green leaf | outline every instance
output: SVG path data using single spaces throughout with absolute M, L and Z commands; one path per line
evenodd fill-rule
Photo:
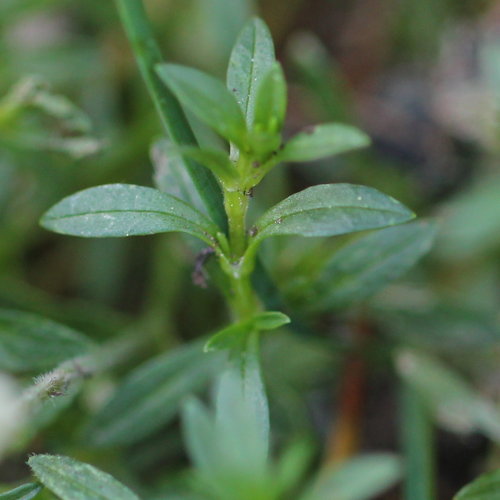
M 196 115 L 200 119 L 215 130 L 223 137 L 240 146 L 244 145 L 247 133 L 244 117 L 234 97 L 225 87 L 223 83 L 213 77 L 195 69 L 173 64 L 163 64 L 157 66 L 158 73 L 163 82 L 168 85 L 183 105 Z
M 247 337 L 252 331 L 274 330 L 290 322 L 290 318 L 281 312 L 268 311 L 255 315 L 253 318 L 233 324 L 221 330 L 212 336 L 206 343 L 204 348 L 205 352 L 228 349 L 241 348 L 244 344 Z
M 30 500 L 38 495 L 42 489 L 41 485 L 37 483 L 27 483 L 4 493 L 0 493 L 0 500 Z
M 400 349 L 396 355 L 396 367 L 399 374 L 409 386 L 413 387 L 421 396 L 435 417 L 448 428 L 456 432 L 467 433 L 475 431 L 479 431 L 496 442 L 500 442 L 500 411 L 489 401 L 484 398 L 478 393 L 459 375 L 437 360 L 423 353 L 408 349 Z
M 309 492 L 305 495 L 304 500 L 329 500 L 333 498 L 341 500 L 363 500 L 375 497 L 394 484 L 401 477 L 401 462 L 395 455 L 385 453 L 364 455 L 334 467 L 329 471 L 324 471 L 319 477 Z
M 442 209 L 443 227 L 437 242 L 437 251 L 444 260 L 454 260 L 475 258 L 497 250 L 500 244 L 500 217 L 498 217 L 499 208 L 500 176 L 497 174 L 486 177 L 456 197 Z
M 180 231 L 196 236 L 210 245 L 214 244 L 217 227 L 208 218 L 186 203 L 174 197 L 151 188 L 124 184 L 110 184 L 87 189 L 65 198 L 46 212 L 41 221 L 43 227 L 59 233 L 85 237 L 118 237 L 151 234 L 174 231 Z
M 170 140 L 177 145 L 196 145 L 196 138 L 178 101 L 162 82 L 155 70 L 156 65 L 164 61 L 142 2 L 138 0 L 117 0 L 117 7 L 124 29 L 131 44 L 141 73 L 155 106 L 156 110 Z M 221 191 L 213 175 L 195 162 L 190 161 L 186 163 L 186 188 L 192 191 L 205 207 L 201 212 L 206 212 L 214 222 L 224 228 L 226 223 Z
M 404 343 L 448 353 L 469 352 L 474 351 L 489 350 L 500 342 L 500 327 L 496 315 L 457 304 L 439 303 L 422 306 L 396 307 L 393 303 L 390 307 L 378 308 L 378 320 L 389 335 Z
M 256 410 L 253 393 L 246 392 L 239 372 L 231 366 L 220 378 L 215 395 L 216 413 L 209 412 L 196 400 L 187 401 L 183 413 L 183 423 L 189 453 L 196 467 L 195 473 L 197 477 L 214 498 L 227 499 L 252 500 L 256 498 L 277 498 L 271 492 L 274 487 L 267 461 L 268 447 L 267 434 L 262 433 L 262 422 Z
M 358 129 L 354 127 L 346 125 L 332 123 L 313 126 L 295 136 L 286 143 L 284 147 L 277 155 L 276 161 L 295 162 L 311 161 L 346 152 L 367 146 L 371 143 L 369 137 Z
M 323 236 L 331 236 L 398 224 L 412 219 L 415 215 L 400 203 L 394 199 L 372 188 L 347 184 L 326 184 L 312 187 L 290 196 L 266 212 L 255 224 L 256 234 L 253 241 L 258 242 L 266 237 L 282 235 L 299 235 L 308 237 Z
M 471 483 L 462 488 L 453 498 L 453 500 L 500 500 L 500 469 L 496 470 L 482 475 Z
M 69 457 L 48 455 L 36 455 L 29 458 L 28 463 L 39 480 L 63 500 L 139 500 L 133 492 L 110 475 L 88 464 L 80 462 Z
M 23 312 L 8 310 L 0 310 L 0 369 L 11 372 L 42 371 L 50 369 L 68 359 L 87 353 L 92 348 L 93 343 L 81 334 L 65 326 L 39 316 Z
M 264 76 L 272 66 L 275 60 L 273 42 L 266 24 L 260 19 L 254 18 L 245 25 L 232 51 L 228 66 L 227 77 L 227 86 L 234 95 L 245 116 L 247 126 L 252 127 L 254 120 L 254 112 L 257 90 Z
M 191 147 L 184 147 L 180 149 L 180 153 L 184 156 L 192 159 L 210 169 L 216 177 L 220 179 L 224 184 L 230 183 L 238 178 L 238 174 L 235 166 L 229 159 L 227 153 L 219 150 L 211 149 L 203 149 Z
M 96 445 L 103 446 L 132 444 L 151 434 L 172 420 L 178 411 L 182 401 L 186 396 L 201 389 L 212 375 L 220 358 L 204 354 L 200 344 L 196 343 L 164 353 L 144 363 L 131 372 L 109 401 L 94 417 L 88 426 L 85 433 L 89 440 Z
M 422 256 L 430 250 L 435 237 L 437 228 L 435 223 L 427 221 L 416 221 L 394 227 L 385 228 L 361 237 L 343 247 L 332 256 L 319 270 L 317 280 L 311 284 L 307 297 L 307 309 L 316 311 L 334 308 L 342 308 L 365 299 L 399 277 L 415 264 Z
M 258 88 L 255 105 L 254 131 L 270 134 L 279 134 L 282 128 L 285 118 L 287 102 L 287 91 L 285 78 L 281 66 L 276 62 L 264 76 Z

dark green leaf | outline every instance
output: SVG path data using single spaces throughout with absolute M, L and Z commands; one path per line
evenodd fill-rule
M 310 161 L 342 153 L 370 145 L 370 140 L 368 136 L 356 128 L 351 126 L 333 123 L 313 126 L 297 135 L 288 141 L 283 149 L 276 157 L 276 161 L 295 162 Z
M 413 218 L 414 214 L 401 204 L 392 198 L 372 188 L 347 184 L 327 184 L 312 187 L 290 196 L 270 209 L 257 221 L 255 241 L 259 241 L 269 236 L 288 235 L 298 235 L 310 237 L 319 236 L 331 236 L 369 229 L 374 229 L 401 223 Z
M 50 369 L 68 359 L 87 353 L 93 344 L 81 334 L 65 326 L 35 315 L 23 312 L 7 310 L 0 310 L 0 370 L 5 370 L 10 372 L 41 371 Z
M 254 110 L 257 90 L 263 77 L 270 69 L 275 59 L 273 42 L 267 26 L 261 19 L 255 18 L 248 22 L 242 31 L 232 51 L 227 72 L 227 87 L 233 93 L 245 116 L 247 125 L 252 127 L 254 119 Z
M 222 136 L 238 145 L 244 145 L 246 138 L 246 127 L 243 115 L 234 97 L 225 87 L 222 82 L 198 70 L 178 65 L 164 64 L 157 67 L 158 74 L 165 84 L 169 86 L 183 105 L 191 111 L 201 120 L 214 129 Z
M 387 228 L 363 236 L 341 248 L 320 268 L 317 281 L 311 284 L 311 288 L 307 297 L 309 310 L 324 310 L 332 308 L 343 308 L 351 304 L 365 299 L 399 277 L 417 262 L 430 249 L 436 234 L 436 224 L 426 221 L 415 221 L 410 223 Z
M 213 246 L 217 227 L 208 218 L 186 203 L 174 197 L 151 188 L 124 184 L 112 184 L 87 189 L 65 198 L 46 212 L 41 221 L 44 227 L 59 233 L 85 237 L 118 237 L 151 234 L 174 231 L 181 231 L 197 237 Z
M 42 489 L 42 485 L 35 483 L 27 483 L 4 493 L 0 493 L 0 500 L 30 500 L 36 496 Z
M 103 472 L 92 466 L 64 456 L 42 455 L 36 455 L 29 458 L 28 463 L 36 476 L 46 487 L 54 492 L 63 500 L 139 500 L 134 493 L 107 473 Z
M 304 500 L 329 500 L 333 498 L 341 500 L 365 500 L 375 497 L 394 484 L 401 477 L 401 462 L 396 456 L 389 454 L 376 454 L 361 456 L 333 468 L 329 471 L 324 471 L 319 477 L 309 492 L 305 495 Z
M 270 134 L 279 134 L 281 130 L 285 118 L 287 102 L 287 91 L 285 79 L 283 72 L 279 63 L 275 63 L 263 77 L 258 88 L 255 104 L 254 131 Z
M 455 496 L 453 500 L 500 500 L 500 470 L 496 470 L 482 475 L 471 483 L 462 488 Z
M 87 429 L 86 434 L 92 442 L 98 445 L 120 445 L 133 443 L 151 434 L 169 422 L 176 414 L 183 399 L 188 395 L 202 388 L 213 373 L 219 359 L 213 355 L 204 354 L 200 344 L 196 343 L 168 352 L 148 361 L 132 371 L 110 400 L 94 417 Z

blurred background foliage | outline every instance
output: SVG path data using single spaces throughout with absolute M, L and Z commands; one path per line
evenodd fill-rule
M 389 450 L 406 453 L 409 471 L 417 446 L 437 476 L 437 498 L 448 498 L 480 472 L 500 466 L 499 350 L 500 156 L 500 3 L 494 0 L 294 0 L 254 3 L 249 0 L 148 0 L 146 4 L 166 59 L 201 68 L 222 78 L 231 46 L 246 18 L 258 12 L 270 26 L 290 87 L 286 135 L 318 121 L 339 121 L 357 125 L 374 139 L 372 148 L 326 161 L 277 168 L 255 192 L 253 215 L 293 192 L 316 183 L 347 182 L 371 185 L 402 201 L 431 222 L 420 222 L 416 232 L 334 238 L 326 245 L 313 240 L 280 239 L 264 244 L 264 261 L 299 326 L 270 335 L 264 347 L 264 371 L 268 386 L 275 447 L 305 438 L 313 451 L 313 466 L 342 460 L 359 450 Z M 4 332 L 5 314 L 0 324 L 0 369 L 7 372 L 0 380 L 0 484 L 10 485 L 27 478 L 26 456 L 33 452 L 62 453 L 96 464 L 151 498 L 161 498 L 182 482 L 187 464 L 177 416 L 178 405 L 187 393 L 203 391 L 217 370 L 217 360 L 210 356 L 201 358 L 194 340 L 227 323 L 226 312 L 214 286 L 199 289 L 191 280 L 195 257 L 179 236 L 106 240 L 83 240 L 49 234 L 38 227 L 39 216 L 53 203 L 79 189 L 112 181 L 152 185 L 154 172 L 161 177 L 162 157 L 149 151 L 162 132 L 111 1 L 3 0 L 0 4 L 0 305 L 1 309 L 36 314 L 65 325 L 72 333 L 47 327 L 54 335 L 73 339 L 58 360 L 40 367 L 38 343 L 17 346 Z M 51 389 L 49 400 L 33 403 L 21 416 L 9 411 L 9 401 L 36 396 L 29 392 L 33 377 L 73 355 L 78 330 L 100 345 L 101 355 L 82 359 L 81 373 L 72 372 L 64 386 Z M 218 140 L 191 116 L 199 141 L 206 145 Z M 402 498 L 400 485 L 381 498 Z M 19 364 L 12 365 L 12 349 L 21 349 Z M 419 432 L 415 451 L 411 430 Z M 433 247 L 417 266 L 412 265 Z

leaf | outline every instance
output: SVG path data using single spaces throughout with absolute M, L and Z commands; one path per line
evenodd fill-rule
M 209 75 L 195 69 L 173 64 L 163 64 L 157 66 L 158 74 L 165 84 L 169 86 L 181 103 L 192 112 L 201 120 L 218 132 L 221 136 L 240 146 L 244 145 L 247 133 L 244 117 L 234 97 L 225 87 L 223 83 Z
M 428 221 L 416 221 L 394 227 L 385 228 L 361 237 L 343 247 L 332 256 L 319 270 L 317 280 L 311 283 L 307 298 L 306 308 L 311 311 L 324 310 L 334 308 L 338 309 L 366 299 L 392 281 L 398 278 L 416 263 L 423 255 L 429 251 L 434 240 L 437 229 L 435 223 Z
M 86 353 L 92 348 L 93 343 L 81 334 L 65 326 L 36 315 L 18 311 L 0 309 L 0 369 L 11 372 L 40 371 L 51 369 L 63 361 Z
M 464 306 L 444 303 L 439 303 L 424 307 L 413 306 L 408 308 L 397 307 L 393 305 L 389 308 L 379 308 L 378 320 L 388 334 L 407 344 L 428 348 L 434 351 L 439 350 L 449 353 L 489 350 L 500 342 L 500 328 L 496 315 Z
M 496 470 L 482 475 L 471 483 L 462 488 L 453 498 L 453 500 L 500 500 L 500 469 Z
M 29 458 L 28 463 L 39 480 L 63 500 L 117 500 L 140 500 L 133 492 L 110 475 L 90 465 L 68 457 L 51 455 L 36 455 Z
M 203 213 L 205 210 L 205 206 L 199 192 L 196 188 L 190 175 L 185 160 L 181 154 L 179 147 L 166 139 L 158 139 L 151 147 L 150 154 L 154 170 L 154 183 L 158 190 L 180 199 Z M 202 170 L 207 171 L 201 165 Z
M 304 500 L 329 500 L 333 498 L 340 500 L 363 500 L 375 497 L 394 484 L 401 477 L 401 462 L 396 456 L 386 453 L 366 455 L 352 459 L 347 462 L 334 467 L 328 471 L 324 471 L 319 477 L 309 492 L 305 495 Z
M 117 0 L 117 7 L 122 23 L 135 55 L 140 71 L 168 137 L 175 145 L 197 145 L 196 138 L 178 101 L 162 82 L 155 70 L 156 65 L 164 61 L 146 13 L 143 3 L 138 1 Z M 185 175 L 186 179 L 184 188 L 191 191 L 203 204 L 204 210 L 214 222 L 224 228 L 226 224 L 226 218 L 223 206 L 222 193 L 213 175 L 201 166 L 191 161 L 187 161 Z
M 498 175 L 486 177 L 466 191 L 460 194 L 443 208 L 443 229 L 437 242 L 437 250 L 443 259 L 457 260 L 480 256 L 498 249 L 500 242 L 500 219 L 498 215 L 500 204 L 498 194 L 500 190 L 500 179 Z
M 369 137 L 358 129 L 354 127 L 340 124 L 331 123 L 313 126 L 290 139 L 276 157 L 276 161 L 295 162 L 311 161 L 346 152 L 367 146 L 371 143 Z
M 400 349 L 396 354 L 396 367 L 399 374 L 409 386 L 414 388 L 421 396 L 435 417 L 448 428 L 456 432 L 465 433 L 479 431 L 496 442 L 500 442 L 500 413 L 496 407 L 478 393 L 458 374 L 435 359 L 423 353 L 408 349 Z
M 174 197 L 151 188 L 125 184 L 110 184 L 87 189 L 65 198 L 46 212 L 41 221 L 42 226 L 58 233 L 86 237 L 118 237 L 151 234 L 174 231 L 181 231 L 195 236 L 213 246 L 217 227 L 208 218 L 186 203 Z
M 287 102 L 287 89 L 284 75 L 280 65 L 276 62 L 263 77 L 258 88 L 255 103 L 255 107 L 254 130 L 270 134 L 277 134 L 281 131 L 285 118 Z
M 276 205 L 265 213 L 257 222 L 255 226 L 257 232 L 254 241 L 258 242 L 266 237 L 282 235 L 299 235 L 308 237 L 323 236 L 331 236 L 398 224 L 412 219 L 415 215 L 396 200 L 372 188 L 347 184 L 326 184 L 314 186 L 292 195 Z
M 224 183 L 230 183 L 238 178 L 236 167 L 229 159 L 227 153 L 213 149 L 203 149 L 191 147 L 184 147 L 180 149 L 180 153 L 184 156 L 192 159 L 203 165 L 212 171 L 212 173 Z
M 268 311 L 257 314 L 253 318 L 233 324 L 219 331 L 210 338 L 205 345 L 204 350 L 205 352 L 228 349 L 241 348 L 249 334 L 255 330 L 260 331 L 269 330 L 273 330 L 282 326 L 290 322 L 290 318 L 281 312 Z
M 37 483 L 27 483 L 4 493 L 0 493 L 0 500 L 30 500 L 38 495 L 42 489 L 41 485 Z
M 245 116 L 246 122 L 249 127 L 253 126 L 255 102 L 258 88 L 262 79 L 272 66 L 275 60 L 273 42 L 267 26 L 261 19 L 253 18 L 246 24 L 237 40 L 230 57 L 227 74 L 227 86 L 234 95 Z
M 109 401 L 94 417 L 87 428 L 85 434 L 92 443 L 101 446 L 132 444 L 150 435 L 173 419 L 180 407 L 182 400 L 188 395 L 201 389 L 212 375 L 220 358 L 202 353 L 201 345 L 197 343 L 164 353 L 144 363 L 131 372 Z

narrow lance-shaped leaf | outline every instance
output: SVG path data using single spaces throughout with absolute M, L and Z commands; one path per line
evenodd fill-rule
M 155 106 L 161 121 L 164 126 L 170 140 L 177 145 L 196 145 L 195 136 L 179 103 L 172 93 L 163 84 L 155 70 L 156 65 L 163 62 L 163 58 L 141 0 L 117 0 L 117 6 L 124 29 L 131 44 L 141 73 Z M 195 162 L 187 161 L 185 187 L 196 192 L 197 197 L 202 203 L 209 217 L 223 228 L 226 221 L 222 200 L 222 194 L 212 174 Z
M 113 184 L 86 189 L 64 199 L 46 212 L 41 221 L 44 227 L 59 233 L 85 237 L 118 237 L 151 234 L 174 231 L 184 232 L 196 236 L 210 245 L 214 244 L 217 227 L 205 216 L 181 200 L 152 188 L 123 184 Z
M 255 101 L 258 88 L 263 77 L 269 70 L 275 60 L 273 42 L 268 28 L 261 19 L 254 18 L 246 24 L 237 40 L 230 57 L 227 74 L 227 87 L 234 95 L 245 116 L 246 122 L 249 127 L 253 126 Z
M 244 117 L 234 97 L 225 87 L 222 82 L 213 77 L 195 69 L 173 64 L 157 65 L 157 72 L 165 84 L 169 86 L 181 103 L 192 112 L 201 120 L 218 132 L 221 136 L 238 145 L 244 144 L 247 132 Z
M 481 432 L 496 442 L 500 442 L 500 413 L 494 405 L 475 391 L 461 376 L 450 369 L 437 360 L 423 353 L 408 349 L 401 349 L 396 355 L 396 366 L 400 375 L 408 385 L 414 388 L 421 396 L 435 417 L 448 428 L 457 432 L 463 432 L 467 433 L 476 430 Z
M 0 370 L 5 370 L 11 372 L 40 371 L 51 369 L 63 361 L 87 353 L 92 347 L 92 342 L 81 334 L 63 325 L 36 315 L 18 311 L 6 310 L 0 310 Z
M 42 455 L 34 455 L 28 460 L 28 464 L 41 482 L 63 500 L 73 500 L 77 499 L 88 500 L 140 500 L 137 495 L 110 475 L 88 464 L 64 456 Z
M 186 396 L 202 388 L 208 381 L 221 359 L 213 354 L 208 355 L 203 353 L 201 345 L 196 343 L 160 355 L 144 363 L 131 372 L 113 396 L 93 418 L 86 430 L 86 435 L 93 444 L 102 446 L 131 444 L 151 434 L 169 422 L 175 415 Z
M 415 221 L 407 224 L 387 228 L 365 235 L 346 245 L 339 250 L 319 269 L 318 279 L 308 285 L 306 309 L 311 310 L 322 310 L 332 308 L 341 308 L 367 298 L 386 285 L 400 276 L 416 263 L 430 249 L 436 233 L 436 225 L 428 221 Z
M 274 161 L 294 162 L 311 161 L 346 152 L 367 146 L 371 143 L 369 137 L 358 129 L 351 126 L 333 123 L 313 126 L 298 134 L 290 139 L 276 157 Z
M 482 475 L 471 483 L 462 488 L 454 497 L 453 500 L 497 500 L 500 496 L 500 469 L 496 470 Z
M 391 454 L 384 454 L 380 453 L 357 457 L 328 471 L 326 469 L 319 477 L 308 493 L 304 496 L 304 500 L 331 500 L 332 498 L 346 500 L 368 500 L 378 495 L 395 483 L 401 477 L 401 462 L 397 457 Z
M 42 485 L 35 483 L 27 483 L 4 493 L 0 493 L 0 500 L 30 500 L 34 498 L 38 495 L 42 489 Z
M 327 184 L 312 187 L 290 196 L 266 212 L 256 223 L 255 230 L 254 244 L 269 236 L 290 235 L 299 235 L 308 237 L 325 236 L 331 236 L 369 229 L 373 229 L 398 224 L 412 219 L 414 215 L 411 211 L 394 199 L 372 188 L 347 184 Z

